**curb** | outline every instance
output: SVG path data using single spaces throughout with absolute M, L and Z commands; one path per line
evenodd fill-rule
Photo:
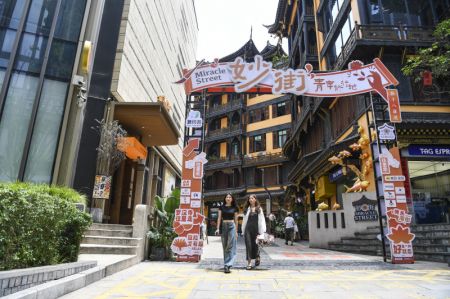
M 8 299 L 24 298 L 25 299 L 51 299 L 59 297 L 74 291 L 80 289 L 101 279 L 108 276 L 137 264 L 141 261 L 137 255 L 124 260 L 122 260 L 112 264 L 104 266 L 97 266 L 79 273 L 46 283 L 3 297 L 3 298 Z

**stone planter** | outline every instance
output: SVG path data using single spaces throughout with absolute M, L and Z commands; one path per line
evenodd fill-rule
M 165 248 L 161 247 L 152 247 L 150 257 L 151 260 L 160 261 L 165 260 L 166 256 L 166 252 Z

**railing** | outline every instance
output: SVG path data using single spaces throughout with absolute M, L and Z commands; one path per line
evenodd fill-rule
M 225 128 L 220 129 L 208 132 L 205 139 L 206 142 L 211 142 L 216 140 L 228 138 L 233 136 L 242 134 L 242 130 L 241 126 L 238 124 L 236 125 L 232 125 L 231 127 Z
M 241 108 L 242 106 L 243 105 L 241 100 L 233 100 L 225 104 L 211 107 L 206 111 L 208 117 L 212 117 L 235 109 Z
M 434 42 L 433 32 L 432 28 L 426 27 L 403 26 L 383 25 L 363 25 L 355 24 L 355 27 L 351 33 L 347 41 L 344 45 L 335 63 L 334 69 L 338 70 L 343 68 L 345 63 L 349 58 L 355 47 L 358 41 L 373 42 L 379 42 L 387 45 L 390 44 L 394 45 L 400 43 L 401 45 L 412 44 L 419 42 L 422 43 Z
M 278 153 L 274 154 L 268 154 L 253 156 L 244 158 L 244 166 L 251 166 L 260 164 L 265 163 L 279 162 L 283 162 L 289 160 L 281 153 Z
M 240 155 L 232 155 L 228 157 L 207 157 L 208 161 L 208 162 L 205 166 L 205 170 L 209 170 L 216 169 L 238 166 L 242 164 L 242 159 Z

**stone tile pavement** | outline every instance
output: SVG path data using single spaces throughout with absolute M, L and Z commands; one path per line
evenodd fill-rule
M 203 259 L 200 263 L 144 262 L 108 277 L 89 286 L 62 297 L 66 299 L 81 298 L 213 298 L 334 298 L 450 298 L 450 271 L 447 264 L 419 262 L 413 265 L 393 265 L 382 262 L 381 258 L 350 254 L 323 250 L 311 249 L 304 243 L 293 246 L 286 246 L 278 241 L 276 246 L 264 248 L 262 254 L 262 266 L 249 271 L 244 269 L 245 261 L 243 242 L 239 242 L 237 263 L 231 274 L 223 274 L 222 269 L 222 251 L 219 238 L 210 237 L 209 243 L 205 248 Z

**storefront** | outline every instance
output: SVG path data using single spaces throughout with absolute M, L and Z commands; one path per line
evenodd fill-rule
M 411 144 L 402 150 L 401 155 L 402 153 L 404 172 L 409 174 L 409 183 L 410 197 L 412 200 L 412 208 L 414 212 L 414 219 L 416 224 L 445 223 L 449 223 L 450 193 L 450 145 L 429 145 Z

